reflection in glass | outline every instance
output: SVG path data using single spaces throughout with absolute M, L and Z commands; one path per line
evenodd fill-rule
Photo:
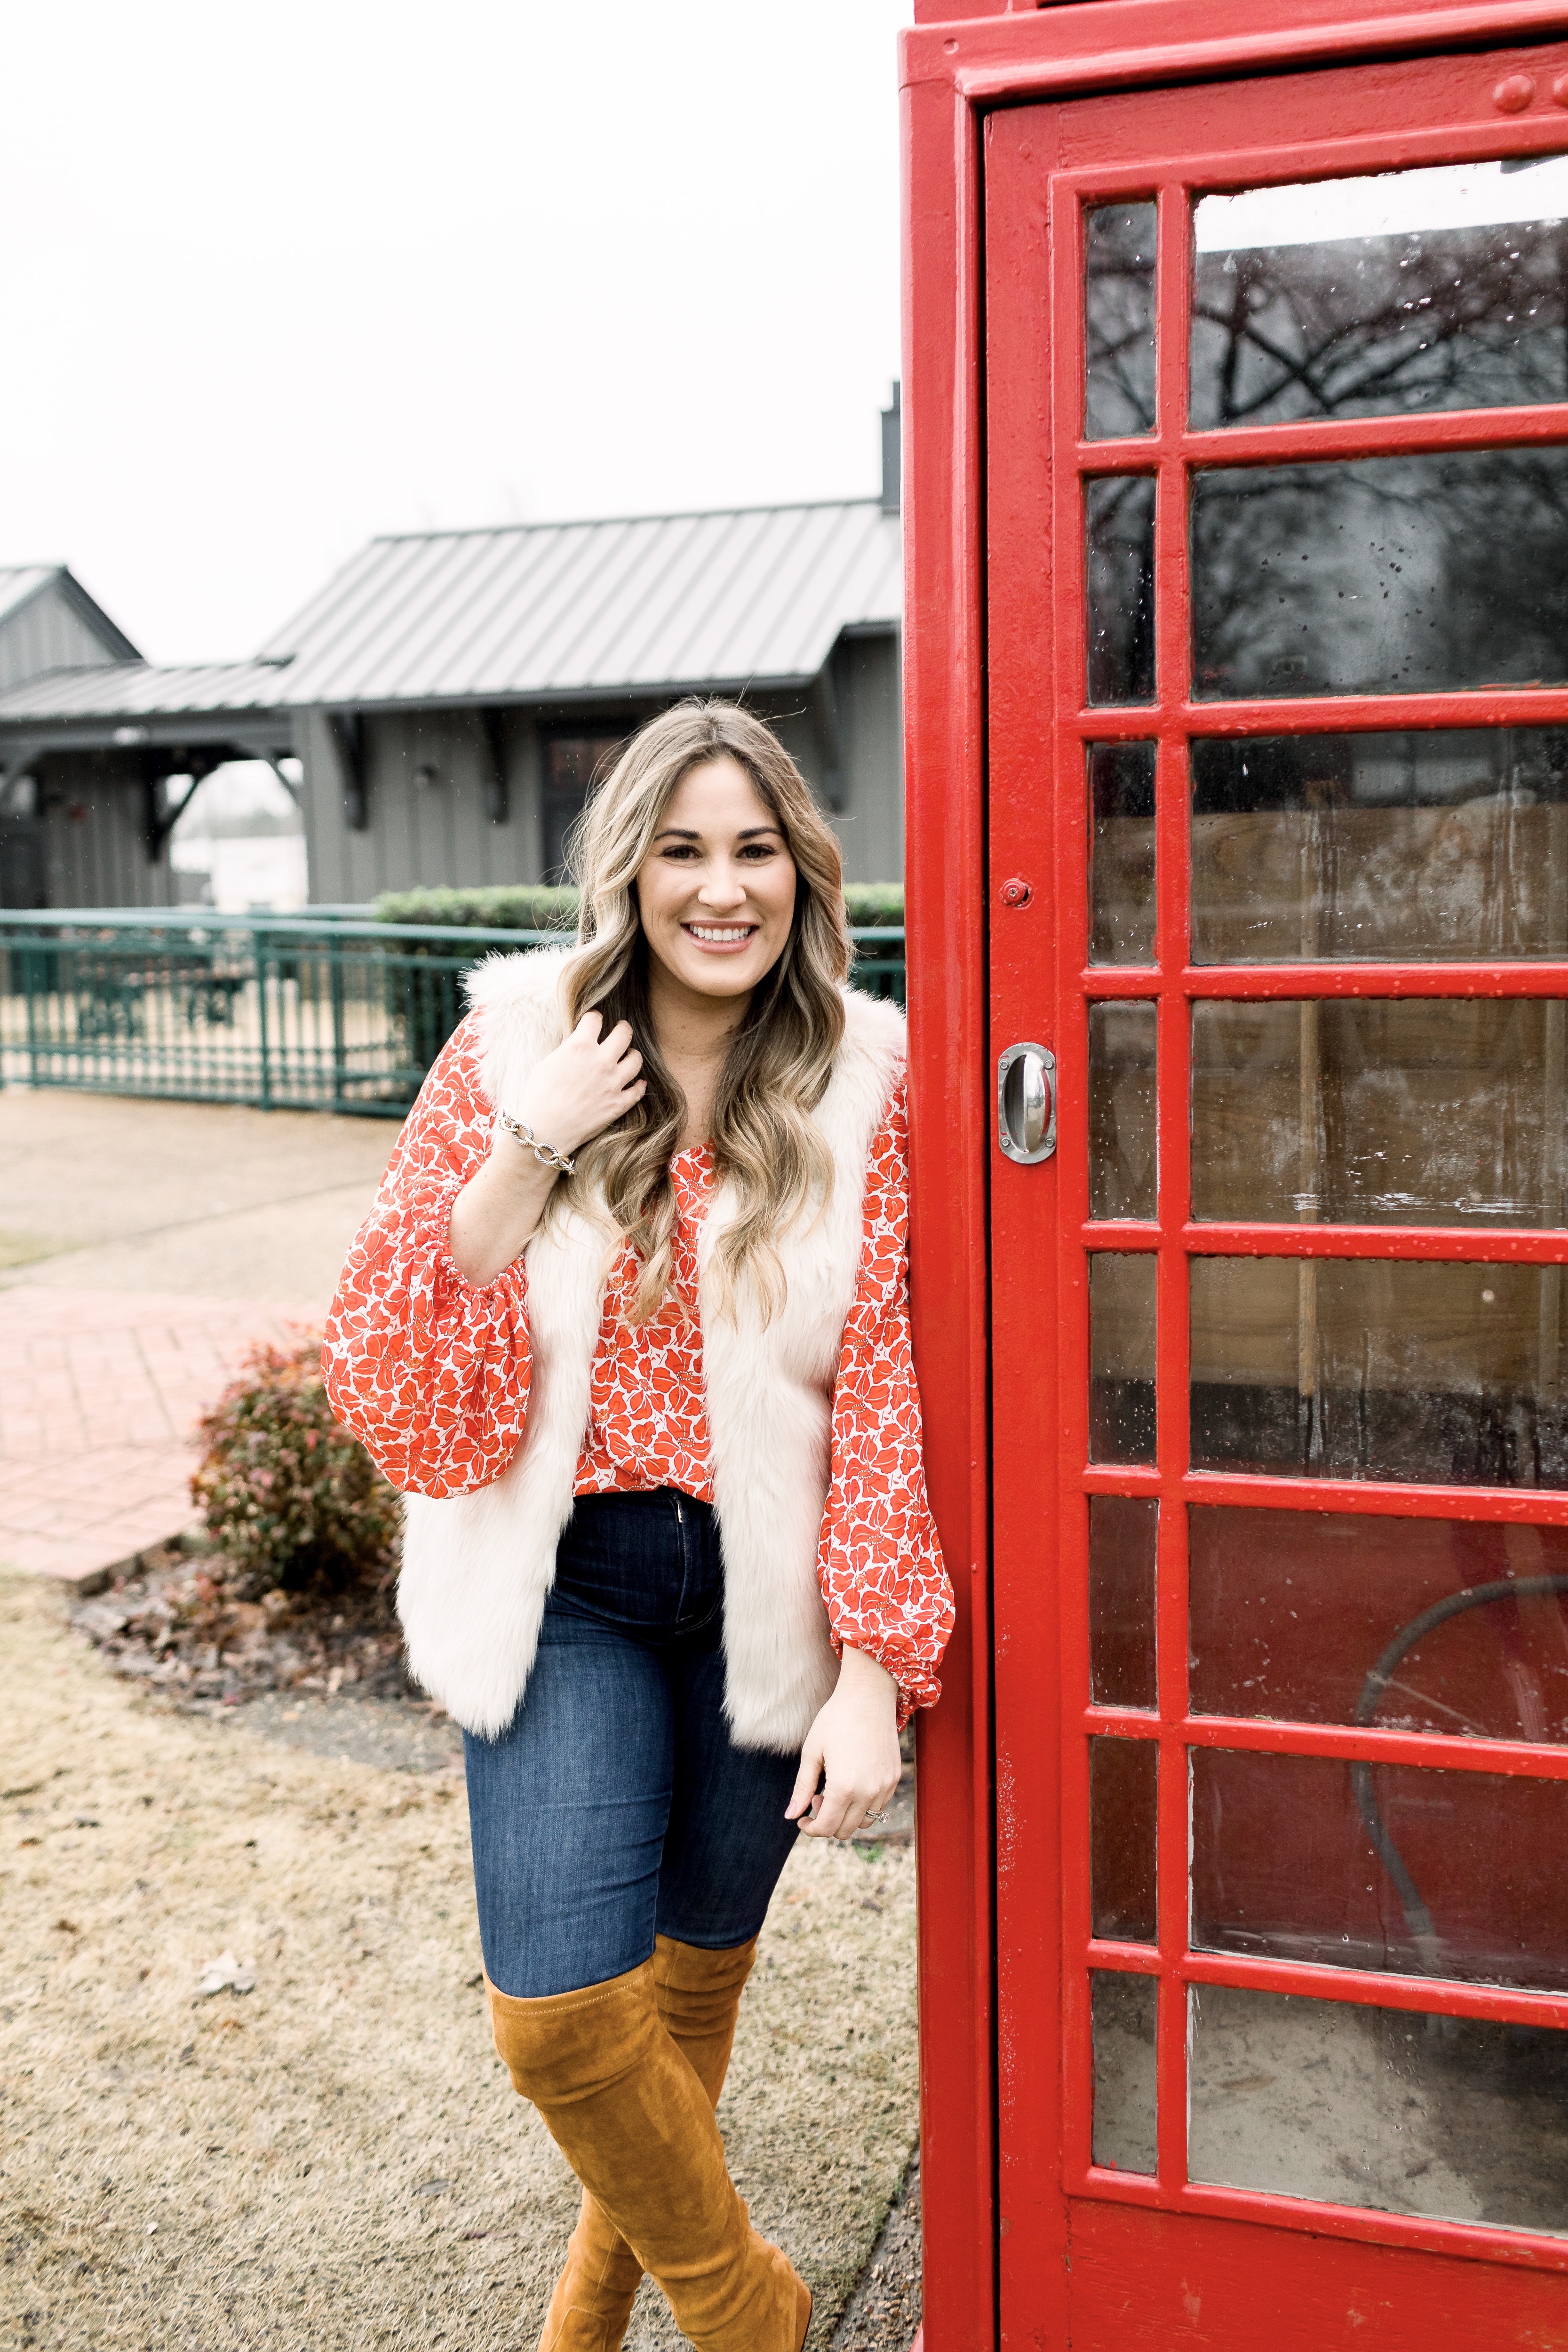
M 1568 1988 L 1568 1879 L 1561 1866 L 1568 1838 L 1568 1782 L 1230 1749 L 1192 1749 L 1193 1939 L 1194 1947 L 1329 1966 L 1414 1973 L 1548 1990 Z
M 1568 1528 L 1471 1521 L 1200 1507 L 1190 1512 L 1189 1615 L 1193 1712 L 1344 1724 L 1357 1719 L 1392 1729 L 1545 1743 L 1568 1743 Z
M 1089 638 L 1088 700 L 1094 705 L 1136 704 L 1154 698 L 1153 551 L 1155 483 L 1151 476 L 1100 477 L 1085 482 Z
M 1159 1507 L 1157 1499 L 1096 1495 L 1089 1498 L 1089 1603 L 1091 1698 L 1096 1705 L 1152 1710 L 1157 1705 L 1155 1616 L 1157 1528 Z
M 1193 1213 L 1200 1219 L 1538 1227 L 1563 1225 L 1565 1214 L 1565 1029 L 1563 1000 L 1359 1000 L 1199 1003 L 1193 1007 Z
M 1109 1463 L 1152 1463 L 1155 1458 L 1155 1338 L 1156 1261 L 1154 1254 L 1094 1253 L 1089 1256 L 1090 1360 L 1089 1451 L 1092 1461 Z
M 1208 197 L 1195 206 L 1191 416 L 1197 427 L 1272 424 L 1316 417 L 1505 406 L 1568 399 L 1568 156 L 1435 167 Z
M 1193 954 L 1194 962 L 1521 958 L 1568 955 L 1568 728 L 1379 732 L 1195 741 L 1192 747 Z
M 1091 1004 L 1089 1009 L 1089 1177 L 1090 1217 L 1152 1219 L 1156 1213 L 1156 1006 L 1152 1002 L 1114 1001 Z
M 1154 1741 L 1097 1737 L 1090 1739 L 1090 1850 L 1092 1933 L 1097 1938 L 1151 1943 L 1157 1939 L 1156 1893 L 1156 1807 L 1158 1749 Z
M 1306 1997 L 1207 1985 L 1191 1992 L 1191 2177 L 1195 2180 L 1373 2210 L 1561 2234 L 1568 2226 L 1568 2035 L 1552 2030 L 1321 2001 Z
M 1141 742 L 1090 744 L 1088 753 L 1090 814 L 1091 914 L 1090 961 L 1109 964 L 1152 963 L 1155 957 L 1155 743 Z
M 1152 2174 L 1157 2170 L 1156 2107 L 1156 2050 L 1157 1979 L 1096 1969 L 1090 1973 L 1094 2074 L 1092 2163 L 1121 2170 Z
M 1561 556 L 1568 529 L 1568 446 L 1400 456 L 1304 465 L 1205 469 L 1194 478 L 1192 517 L 1194 697 L 1202 698 L 1435 691 L 1495 685 L 1558 685 L 1568 679 L 1568 569 Z
M 1147 434 L 1153 429 L 1155 403 L 1154 321 L 1156 205 L 1152 202 L 1095 207 L 1085 215 L 1086 439 Z
M 1212 1257 L 1191 1260 L 1192 1461 L 1194 1468 L 1507 1487 L 1568 1486 L 1568 1422 L 1562 1380 L 1561 1268 L 1491 1263 Z

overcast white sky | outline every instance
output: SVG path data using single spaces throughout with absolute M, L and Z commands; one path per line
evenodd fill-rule
M 240 8 L 205 0 L 79 0 L 7 19 L 7 124 L 0 152 L 5 368 L 0 457 L 0 562 L 65 561 L 153 660 L 227 659 L 254 651 L 363 540 L 378 531 L 874 493 L 879 482 L 879 415 L 899 366 L 896 35 L 910 1 L 596 0 L 278 0 Z

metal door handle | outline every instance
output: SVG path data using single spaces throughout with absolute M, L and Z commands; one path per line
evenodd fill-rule
M 1003 1154 L 1018 1164 L 1036 1164 L 1052 1156 L 1056 1147 L 1056 1059 L 1050 1049 L 1026 1040 L 1010 1045 L 999 1057 L 997 1076 L 998 1140 Z

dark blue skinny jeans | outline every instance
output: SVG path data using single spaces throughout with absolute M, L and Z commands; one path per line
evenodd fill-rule
M 484 1961 L 492 1984 L 510 1997 L 549 1996 L 606 1981 L 649 1958 L 658 1934 L 710 1949 L 730 1949 L 756 1935 L 797 1831 L 784 1817 L 799 1759 L 736 1748 L 724 1721 L 723 1567 L 712 1507 L 672 1489 L 579 1498 L 560 1546 L 535 1663 L 516 1717 L 497 1739 L 465 1735 L 475 1880 Z

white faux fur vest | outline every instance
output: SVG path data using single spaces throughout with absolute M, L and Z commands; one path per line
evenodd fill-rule
M 847 1027 L 816 1120 L 835 1161 L 836 1185 L 825 1213 L 784 1236 L 778 1249 L 788 1284 L 786 1305 L 769 1325 L 742 1303 L 736 1320 L 716 1311 L 710 1273 L 714 1242 L 736 1212 L 731 1187 L 718 1188 L 700 1233 L 699 1298 L 715 1496 L 725 1564 L 726 1713 L 741 1747 L 787 1752 L 799 1745 L 837 1676 L 816 1561 L 829 1475 L 831 1399 L 843 1331 L 857 1284 L 868 1151 L 903 1066 L 903 1019 L 896 1006 L 847 991 Z M 413 1674 L 465 1728 L 493 1738 L 510 1724 L 529 1678 L 559 1538 L 573 1511 L 574 1474 L 588 1421 L 591 1372 L 610 1256 L 604 1225 L 575 1211 L 533 1236 L 525 1250 L 532 1368 L 524 1437 L 510 1465 L 489 1487 L 447 1500 L 408 1496 L 398 1603 Z M 564 1034 L 559 992 L 566 950 L 493 955 L 469 977 L 469 1002 L 479 1016 L 484 1093 L 493 1104 L 510 1106 L 529 1073 Z

